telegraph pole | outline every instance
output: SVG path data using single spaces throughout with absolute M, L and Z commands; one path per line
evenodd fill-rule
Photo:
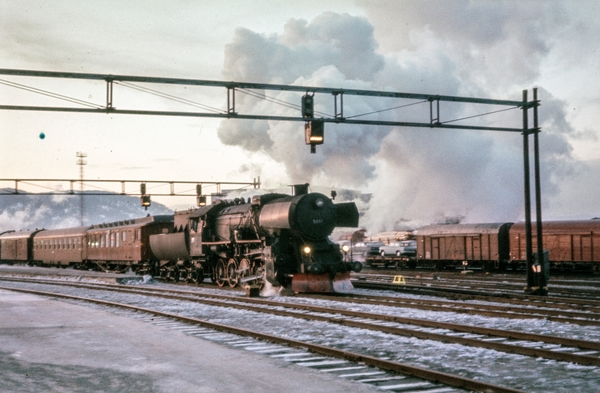
M 87 154 L 82 152 L 77 152 L 76 157 L 78 158 L 76 163 L 80 168 L 80 222 L 82 227 L 84 224 L 84 193 L 83 195 L 84 187 L 84 166 L 88 163 L 85 159 L 87 156 Z

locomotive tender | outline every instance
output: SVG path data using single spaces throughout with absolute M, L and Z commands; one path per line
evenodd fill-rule
M 349 278 L 349 271 L 359 272 L 363 266 L 357 262 L 345 262 L 338 244 L 329 241 L 329 236 L 335 227 L 358 227 L 358 211 L 355 203 L 336 203 L 321 193 L 308 193 L 308 184 L 293 187 L 296 195 L 276 194 L 257 195 L 247 202 L 242 199 L 231 201 L 218 200 L 211 205 L 179 212 L 171 216 L 155 216 L 78 228 L 3 233 L 0 237 L 0 262 L 25 262 L 32 265 L 55 266 L 116 271 L 131 269 L 139 274 L 158 275 L 175 281 L 202 282 L 207 275 L 220 286 L 227 284 L 232 287 L 242 283 L 262 285 L 265 280 L 273 285 L 299 292 L 326 292 L 346 290 L 352 288 Z

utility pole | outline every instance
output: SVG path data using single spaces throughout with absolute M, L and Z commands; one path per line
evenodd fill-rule
M 84 193 L 83 195 L 84 187 L 84 166 L 88 163 L 85 159 L 87 156 L 87 154 L 82 152 L 77 152 L 76 157 L 78 158 L 76 163 L 80 168 L 80 222 L 82 227 L 84 224 Z

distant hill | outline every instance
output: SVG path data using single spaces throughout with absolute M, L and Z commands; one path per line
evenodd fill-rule
M 24 192 L 17 195 L 11 194 L 11 190 L 0 190 L 0 232 L 8 230 L 32 230 L 38 228 L 53 229 L 80 226 L 80 195 L 40 195 Z M 172 210 L 161 204 L 153 201 L 147 211 L 141 207 L 139 197 L 122 195 L 107 192 L 105 195 L 84 195 L 84 225 L 96 224 L 146 216 L 147 215 L 173 214 Z

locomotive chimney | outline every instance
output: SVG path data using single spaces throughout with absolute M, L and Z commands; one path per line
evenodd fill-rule
M 293 189 L 293 195 L 295 196 L 307 194 L 308 192 L 309 183 L 304 183 L 306 184 L 300 184 L 292 185 Z

